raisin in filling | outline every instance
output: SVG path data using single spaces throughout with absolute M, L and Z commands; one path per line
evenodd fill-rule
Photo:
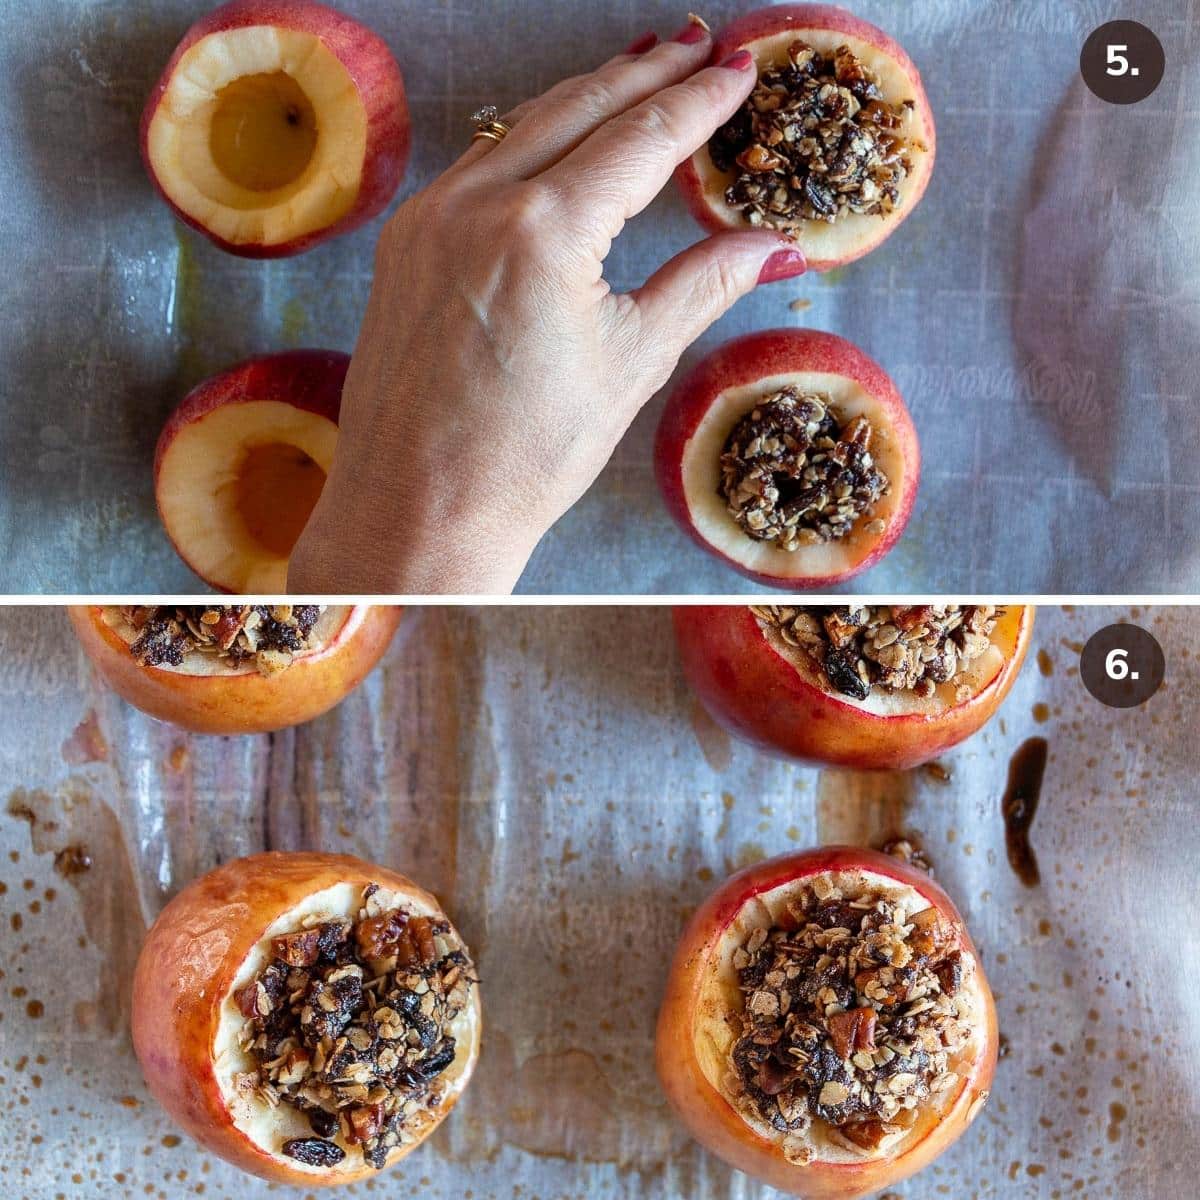
M 271 1106 L 286 1103 L 304 1113 L 314 1136 L 286 1139 L 280 1152 L 314 1167 L 333 1167 L 347 1156 L 344 1146 L 357 1147 L 369 1166 L 383 1168 L 392 1150 L 414 1140 L 422 1120 L 441 1100 L 440 1078 L 457 1056 L 452 1024 L 466 1008 L 475 979 L 473 964 L 448 922 L 410 913 L 389 893 L 372 886 L 365 890 L 357 920 L 338 918 L 316 922 L 272 940 L 272 960 L 256 978 L 237 993 L 236 1002 L 245 1019 L 239 1042 L 257 1065 L 234 1083 Z
M 820 878 L 791 902 L 775 927 L 755 929 L 732 959 L 745 1002 L 731 1056 L 731 1086 L 740 1105 L 784 1135 L 806 1134 L 816 1120 L 833 1129 L 844 1143 L 867 1153 L 912 1127 L 922 1106 L 938 1100 L 958 1079 L 953 1060 L 970 1041 L 972 1009 L 963 984 L 973 965 L 960 949 L 950 920 L 932 907 L 913 913 L 884 893 L 850 895 Z
M 913 101 L 894 106 L 883 99 L 877 80 L 846 45 L 827 56 L 798 39 L 789 46 L 786 64 L 762 72 L 752 93 L 732 119 L 713 136 L 708 147 L 715 167 L 736 176 L 725 192 L 726 203 L 741 212 L 750 225 L 789 229 L 804 219 L 833 223 L 849 214 L 886 216 L 901 203 L 900 187 L 912 168 L 909 144 L 896 132 Z
M 736 524 L 752 539 L 772 542 L 784 551 L 844 538 L 886 492 L 889 479 L 877 468 L 870 450 L 872 427 L 864 416 L 842 423 L 827 397 L 788 387 L 763 400 L 733 427 L 720 458 L 721 476 L 719 492 Z
M 139 663 L 149 666 L 180 666 L 189 653 L 200 653 L 224 660 L 237 667 L 250 661 L 262 674 L 272 674 L 289 666 L 296 655 L 311 648 L 313 631 L 324 607 L 313 605 L 281 605 L 267 606 L 233 605 L 229 606 L 121 606 L 121 615 L 137 634 L 129 649 Z

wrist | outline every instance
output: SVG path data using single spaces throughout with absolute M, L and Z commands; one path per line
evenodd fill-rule
M 542 533 L 524 522 L 466 495 L 424 496 L 401 479 L 375 485 L 362 473 L 340 468 L 336 460 L 320 500 L 292 555 L 288 577 L 289 591 L 298 594 L 438 595 L 461 594 L 508 594 L 513 590 Z

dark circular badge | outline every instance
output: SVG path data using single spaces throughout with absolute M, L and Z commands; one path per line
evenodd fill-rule
M 1165 659 L 1161 646 L 1148 631 L 1134 624 L 1114 624 L 1101 629 L 1088 640 L 1081 654 L 1079 670 L 1083 683 L 1092 696 L 1108 707 L 1129 708 L 1143 704 L 1157 692 L 1163 681 L 1165 673 Z
M 1083 47 L 1080 58 L 1080 71 L 1087 86 L 1099 98 L 1112 104 L 1133 104 L 1150 96 L 1162 80 L 1165 68 L 1165 55 L 1161 42 L 1149 28 L 1133 20 L 1115 20 L 1101 25 L 1090 34 Z

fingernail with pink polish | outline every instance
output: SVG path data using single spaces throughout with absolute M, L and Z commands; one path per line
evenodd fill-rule
M 653 31 L 648 31 L 633 42 L 623 53 L 627 55 L 640 55 L 652 49 L 658 42 L 658 35 Z
M 807 265 L 805 255 L 799 249 L 782 249 L 772 254 L 763 265 L 757 281 L 758 286 L 798 276 L 805 272 Z
M 734 53 L 719 64 L 720 67 L 732 70 L 741 71 L 747 70 L 753 66 L 754 60 L 750 51 L 743 49 Z
M 690 22 L 672 38 L 673 42 L 686 45 L 693 45 L 701 41 L 708 35 L 704 27 L 694 22 Z

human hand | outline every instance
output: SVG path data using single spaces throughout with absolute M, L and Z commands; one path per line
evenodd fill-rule
M 382 234 L 368 309 L 343 395 L 338 448 L 323 494 L 290 562 L 289 587 L 297 593 L 498 593 L 511 591 L 538 540 L 595 480 L 640 407 L 668 380 L 685 348 L 757 282 L 799 274 L 805 266 L 799 250 L 778 232 L 750 231 L 717 234 L 678 254 L 632 294 L 614 295 L 602 277 L 603 261 L 625 222 L 650 204 L 676 168 L 732 116 L 756 82 L 755 66 L 746 51 L 705 69 L 712 44 L 704 27 L 692 22 L 671 42 L 653 45 L 649 36 L 591 74 L 569 79 L 504 116 L 513 131 L 500 143 L 478 139 L 454 166 L 395 213 Z

